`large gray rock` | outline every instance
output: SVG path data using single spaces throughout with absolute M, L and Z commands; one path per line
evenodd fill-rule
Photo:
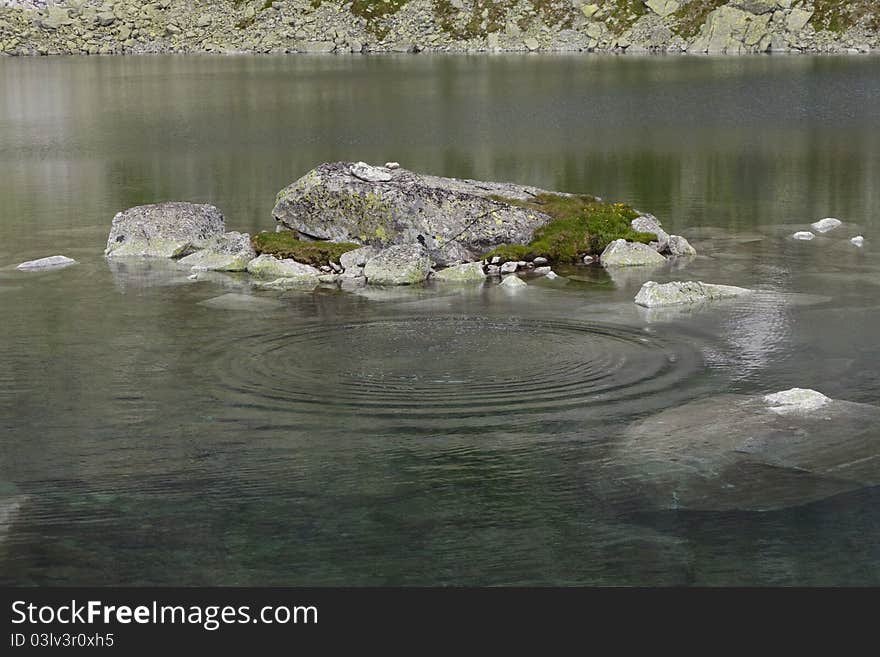
M 647 245 L 633 242 L 628 242 L 622 238 L 610 243 L 600 256 L 600 263 L 606 267 L 635 266 L 646 266 L 657 265 L 665 263 L 666 259 L 654 249 Z
M 258 278 L 267 279 L 290 279 L 317 285 L 321 271 L 309 265 L 297 262 L 291 259 L 280 259 L 268 254 L 262 254 L 249 262 L 246 268 L 247 272 Z
M 525 201 L 545 191 L 534 187 L 504 183 L 485 182 L 421 175 L 402 168 L 364 167 L 363 163 L 336 162 L 320 165 L 279 193 L 272 213 L 281 228 L 294 230 L 308 238 L 337 241 L 351 241 L 383 248 L 390 245 L 422 243 L 438 265 L 475 260 L 483 253 L 501 244 L 524 244 L 529 242 L 534 230 L 551 220 L 547 215 L 492 199 L 491 195 Z
M 641 288 L 635 298 L 635 304 L 650 308 L 684 304 L 694 304 L 719 299 L 735 297 L 751 293 L 753 291 L 747 289 L 733 286 L 706 284 L 701 282 L 688 281 L 660 284 L 653 281 L 648 281 Z
M 652 215 L 644 215 L 631 220 L 631 229 L 639 232 L 652 233 L 657 236 L 657 241 L 654 245 L 657 251 L 662 251 L 666 248 L 670 236 L 662 227 L 660 222 Z
M 247 233 L 231 232 L 209 239 L 205 248 L 183 258 L 179 262 L 183 265 L 199 270 L 228 271 L 243 271 L 247 269 L 247 264 L 257 256 Z
M 665 248 L 663 252 L 675 257 L 690 256 L 695 256 L 697 252 L 694 248 L 684 237 L 676 235 L 670 235 Z
M 222 235 L 224 231 L 224 218 L 220 210 L 211 205 L 180 202 L 169 202 L 157 204 L 138 206 L 119 213 L 114 217 L 105 252 L 107 257 L 145 256 L 150 257 L 173 258 L 186 255 L 204 247 L 210 238 Z
M 389 247 L 368 260 L 364 268 L 364 274 L 368 283 L 372 285 L 404 285 L 417 284 L 425 281 L 431 270 L 432 263 L 431 258 L 425 248 L 418 244 L 404 244 Z
M 811 224 L 811 228 L 816 232 L 821 233 L 826 233 L 842 225 L 841 221 L 835 218 L 825 218 Z
M 632 425 L 614 448 L 610 460 L 609 484 L 619 496 L 637 495 L 647 504 L 661 508 L 712 510 L 768 510 L 800 505 L 857 489 L 880 484 L 880 445 L 875 428 L 880 420 L 880 407 L 830 399 L 813 390 L 796 389 L 764 396 L 720 395 L 672 408 Z

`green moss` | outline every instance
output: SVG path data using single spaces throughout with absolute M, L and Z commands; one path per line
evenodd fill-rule
M 474 0 L 471 8 L 465 15 L 452 4 L 451 0 L 434 0 L 434 15 L 437 22 L 445 32 L 458 39 L 465 40 L 482 37 L 486 35 L 504 30 L 508 19 L 514 16 L 511 11 L 519 5 L 519 0 Z M 540 17 L 544 24 L 561 29 L 570 29 L 577 14 L 575 6 L 566 0 L 529 0 L 531 8 L 520 15 L 517 24 L 525 31 L 536 17 Z
M 339 257 L 346 252 L 362 247 L 358 244 L 300 240 L 293 231 L 275 232 L 269 232 L 263 231 L 252 236 L 251 241 L 257 254 L 269 254 L 282 259 L 289 258 L 301 263 L 316 266 L 328 265 L 330 261 L 339 263 Z
M 880 30 L 880 5 L 874 0 L 853 0 L 845 3 L 838 0 L 814 0 L 814 13 L 810 21 L 816 30 L 826 30 L 837 33 L 841 33 L 861 23 L 871 30 Z
M 672 27 L 673 33 L 685 39 L 690 39 L 698 35 L 701 28 L 705 23 L 709 14 L 719 7 L 726 4 L 727 0 L 690 0 L 682 5 L 672 16 L 674 20 Z
M 502 245 L 485 254 L 484 258 L 500 257 L 502 261 L 515 260 L 529 260 L 540 255 L 555 263 L 571 263 L 579 261 L 584 255 L 598 255 L 611 242 L 617 239 L 646 243 L 656 240 L 656 234 L 633 231 L 630 222 L 640 215 L 631 207 L 621 203 L 603 203 L 589 195 L 565 196 L 550 194 L 543 194 L 528 202 L 500 197 L 492 197 L 498 201 L 534 210 L 550 216 L 553 220 L 535 231 L 529 245 Z
M 648 8 L 645 4 L 644 0 L 605 0 L 603 6 L 606 10 L 607 18 L 604 19 L 606 24 L 613 34 L 619 36 L 632 27 L 634 23 L 648 12 Z

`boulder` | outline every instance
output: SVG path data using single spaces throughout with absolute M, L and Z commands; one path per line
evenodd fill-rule
M 628 242 L 622 238 L 609 243 L 600 257 L 600 263 L 606 267 L 631 266 L 646 266 L 662 264 L 666 262 L 665 258 L 650 246 L 640 243 Z
M 876 427 L 880 419 L 880 407 L 836 400 L 809 389 L 795 389 L 767 395 L 718 395 L 671 408 L 630 426 L 609 457 L 608 486 L 623 498 L 636 494 L 644 504 L 665 509 L 723 510 L 768 510 L 796 506 L 866 487 L 880 485 L 880 443 L 876 438 Z
M 208 239 L 205 248 L 183 258 L 179 262 L 196 270 L 231 271 L 243 271 L 247 269 L 248 263 L 256 257 L 256 253 L 251 242 L 250 237 L 247 233 L 231 232 Z
M 508 289 L 512 289 L 521 288 L 527 286 L 527 283 L 526 283 L 516 275 L 507 275 L 501 282 L 498 286 Z
M 377 254 L 378 250 L 372 247 L 367 246 L 344 253 L 340 257 L 340 266 L 347 272 L 353 272 L 357 275 L 360 275 L 359 269 L 363 268 L 368 260 Z
M 417 284 L 425 281 L 431 271 L 432 261 L 426 249 L 419 244 L 402 244 L 389 247 L 381 251 L 375 256 L 369 259 L 364 267 L 364 275 L 370 285 L 404 285 Z
M 402 244 L 423 244 L 438 265 L 477 260 L 484 253 L 501 244 L 527 244 L 534 230 L 550 221 L 548 215 L 508 203 L 493 197 L 527 200 L 547 191 L 532 187 L 507 183 L 483 182 L 421 175 L 402 168 L 366 167 L 361 163 L 336 162 L 320 165 L 277 194 L 273 214 L 280 228 L 294 230 L 304 238 L 361 243 L 381 248 Z
M 297 262 L 291 259 L 280 259 L 268 254 L 263 254 L 248 262 L 245 270 L 253 276 L 264 279 L 289 279 L 311 284 L 317 284 L 318 278 L 321 274 L 320 270 L 308 265 Z
M 689 256 L 694 256 L 697 252 L 685 238 L 677 235 L 670 235 L 664 252 L 674 257 Z
M 119 213 L 114 217 L 105 252 L 108 257 L 144 256 L 149 257 L 174 258 L 186 255 L 206 246 L 209 239 L 222 235 L 224 231 L 224 218 L 220 210 L 211 205 L 180 202 L 169 202 L 157 204 L 138 206 Z
M 453 266 L 436 272 L 433 277 L 435 280 L 446 282 L 478 282 L 483 281 L 486 277 L 483 266 L 480 262 L 472 262 Z
M 686 281 L 661 284 L 649 280 L 641 288 L 635 298 L 635 304 L 649 308 L 685 304 L 701 303 L 712 300 L 735 297 L 751 293 L 753 290 L 732 286 L 707 284 L 700 282 Z
M 76 260 L 70 258 L 62 255 L 55 255 L 21 263 L 15 268 L 22 271 L 32 271 L 61 268 L 76 264 Z
M 826 233 L 842 225 L 841 221 L 835 218 L 825 218 L 811 224 L 811 228 L 818 233 Z

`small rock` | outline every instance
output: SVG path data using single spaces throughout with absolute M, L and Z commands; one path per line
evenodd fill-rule
M 199 274 L 197 273 L 193 273 L 186 277 L 190 280 L 196 280 L 199 278 Z
M 811 228 L 818 233 L 826 233 L 842 225 L 841 221 L 835 218 L 825 218 L 812 224 L 811 223 Z
M 453 266 L 436 272 L 433 278 L 439 281 L 450 282 L 475 282 L 482 281 L 486 276 L 480 262 L 472 262 Z
M 864 244 L 864 237 L 860 235 L 855 237 L 851 238 L 850 242 L 856 246 L 861 248 Z
M 316 282 L 321 273 L 318 269 L 291 259 L 280 259 L 268 254 L 262 254 L 248 263 L 247 270 L 253 276 L 266 279 L 300 279 L 311 282 Z
M 645 244 L 618 239 L 610 243 L 600 256 L 600 261 L 603 266 L 635 266 L 658 265 L 665 263 L 666 259 L 655 250 Z
M 792 235 L 792 239 L 807 241 L 814 240 L 815 236 L 812 232 L 808 231 L 798 231 Z
M 518 268 L 518 263 L 513 261 L 509 261 L 500 266 L 500 274 L 507 274 L 516 272 Z
M 383 168 L 372 166 L 362 162 L 358 162 L 350 166 L 350 173 L 357 178 L 366 182 L 389 182 L 393 177 L 391 173 Z
M 551 270 L 544 277 L 548 280 L 555 280 L 559 278 L 559 277 L 556 273 Z
M 813 411 L 827 404 L 831 399 L 816 391 L 809 389 L 795 388 L 767 395 L 763 399 L 774 413 L 785 415 Z
M 77 263 L 75 260 L 62 255 L 56 255 L 35 260 L 22 262 L 15 268 L 22 271 L 31 271 L 66 267 Z
M 487 276 L 501 276 L 500 266 L 496 265 L 488 265 L 486 269 Z
M 527 284 L 518 277 L 519 276 L 511 275 L 504 278 L 499 285 L 501 287 L 513 289 L 518 288 L 525 287 Z
M 501 258 L 498 256 L 493 256 L 490 262 L 490 264 L 494 265 L 498 265 L 501 261 Z
M 391 170 L 399 169 L 401 165 L 397 162 L 392 162 L 394 161 L 390 162 L 386 162 L 384 166 L 384 168 Z
M 404 244 L 389 247 L 381 251 L 375 256 L 368 260 L 364 268 L 364 274 L 369 284 L 374 285 L 405 285 L 421 283 L 426 279 L 431 270 L 432 262 L 426 250 L 420 244 Z
M 553 272 L 550 266 L 544 266 L 542 267 L 535 267 L 532 273 L 537 276 L 546 276 Z
M 324 283 L 332 284 L 338 282 L 339 278 L 339 274 L 333 273 L 326 273 L 328 274 L 323 274 L 318 277 L 319 282 Z
M 329 265 L 333 272 L 337 273 L 342 273 L 343 271 L 343 267 L 336 263 L 331 261 Z
M 368 246 L 346 252 L 340 256 L 340 264 L 346 272 L 352 271 L 358 268 L 362 268 L 368 260 L 378 254 L 378 249 Z M 356 272 L 359 274 L 362 272 Z
M 592 264 L 597 260 L 594 256 L 587 255 L 585 256 L 584 256 L 582 260 L 583 264 L 587 265 Z
M 541 256 L 534 258 L 532 262 L 535 266 L 540 266 L 545 265 L 548 263 L 548 259 L 542 256 Z
M 250 261 L 256 257 L 256 253 L 250 241 L 250 237 L 247 233 L 229 232 L 206 240 L 205 248 L 183 258 L 179 262 L 185 266 L 189 266 L 193 269 L 220 271 L 244 271 Z
M 675 257 L 690 256 L 695 256 L 697 252 L 696 251 L 685 238 L 677 235 L 670 235 L 666 245 L 666 250 L 670 255 Z
M 539 50 L 540 44 L 536 38 L 532 37 L 527 37 L 523 43 L 526 48 L 530 51 L 534 51 Z

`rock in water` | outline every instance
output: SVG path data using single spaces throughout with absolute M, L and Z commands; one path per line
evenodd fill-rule
M 527 286 L 527 283 L 526 283 L 516 275 L 507 275 L 501 282 L 498 286 L 508 289 L 514 289 L 521 288 Z
M 181 259 L 180 264 L 199 270 L 228 271 L 243 271 L 247 269 L 248 263 L 256 257 L 256 253 L 251 243 L 250 236 L 246 233 L 231 232 L 208 239 L 205 248 Z
M 635 298 L 635 304 L 649 308 L 682 304 L 702 303 L 711 300 L 734 297 L 752 293 L 752 290 L 733 286 L 708 284 L 700 282 L 689 281 L 673 282 L 661 284 L 649 280 L 641 288 Z
M 635 492 L 644 504 L 660 508 L 712 510 L 768 510 L 800 505 L 856 489 L 880 484 L 880 444 L 875 430 L 880 418 L 879 407 L 830 399 L 812 390 L 795 389 L 765 396 L 722 395 L 669 409 L 632 425 L 614 448 L 608 465 L 615 471 L 609 473 L 609 495 L 628 496 Z
M 35 260 L 22 262 L 15 268 L 22 271 L 33 271 L 49 269 L 61 268 L 76 264 L 75 260 L 62 255 L 56 255 Z
M 224 219 L 222 213 L 215 206 L 180 202 L 169 202 L 135 207 L 119 213 L 114 217 L 105 253 L 109 257 L 140 256 L 171 258 L 183 256 L 203 248 L 210 238 L 221 236 L 224 231 Z
M 431 270 L 432 261 L 426 250 L 420 244 L 403 244 L 390 247 L 381 251 L 375 256 L 369 259 L 364 267 L 364 275 L 370 285 L 402 285 L 417 284 L 425 281 Z
M 435 273 L 433 278 L 439 281 L 450 282 L 478 282 L 483 281 L 486 277 L 481 263 L 477 262 L 471 262 L 450 267 L 439 271 Z
M 691 244 L 683 237 L 676 235 L 670 235 L 664 252 L 666 252 L 670 255 L 675 257 L 690 256 L 695 256 L 697 253 Z
M 277 196 L 273 214 L 281 228 L 294 230 L 307 238 L 337 241 L 357 242 L 382 248 L 393 245 L 422 243 L 438 264 L 477 260 L 482 254 L 501 244 L 524 244 L 529 242 L 535 229 L 551 221 L 548 215 L 490 198 L 494 196 L 527 201 L 547 191 L 527 186 L 420 175 L 402 168 L 392 169 L 371 167 L 366 171 L 357 164 L 339 162 L 322 164 L 280 192 Z
M 652 215 L 645 215 L 636 218 L 631 221 L 631 228 L 636 231 L 655 234 L 657 237 L 657 242 L 652 244 L 657 251 L 664 251 L 667 247 L 670 235 L 663 230 L 659 221 Z
M 634 242 L 628 242 L 622 238 L 609 243 L 599 258 L 601 263 L 605 267 L 620 266 L 638 266 L 657 265 L 665 263 L 666 259 L 655 250 L 647 245 Z
M 841 221 L 835 218 L 825 218 L 812 224 L 811 223 L 811 228 L 818 233 L 823 233 L 828 232 L 842 225 Z
M 855 237 L 851 238 L 850 242 L 854 245 L 858 247 L 863 247 L 864 243 L 864 237 L 860 235 Z
M 367 261 L 378 253 L 377 249 L 368 246 L 343 253 L 340 257 L 340 264 L 346 273 L 353 273 L 356 275 L 360 275 L 359 269 L 361 269 L 365 266 Z
M 320 270 L 308 265 L 297 262 L 291 259 L 280 259 L 268 254 L 263 254 L 250 261 L 245 269 L 253 276 L 264 279 L 290 279 L 304 283 L 317 285 L 318 279 L 321 274 Z
M 807 241 L 814 240 L 815 236 L 812 232 L 808 231 L 798 231 L 792 235 L 792 239 Z

